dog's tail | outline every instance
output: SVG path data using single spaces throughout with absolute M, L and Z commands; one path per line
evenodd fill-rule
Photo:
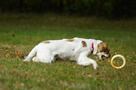
M 35 57 L 34 56 L 37 52 L 37 44 L 31 51 L 29 54 L 23 61 L 29 61 L 33 58 L 31 57 Z

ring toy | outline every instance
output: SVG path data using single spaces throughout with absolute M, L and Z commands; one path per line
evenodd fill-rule
M 121 55 L 114 55 L 111 60 L 111 63 L 112 67 L 117 68 L 115 69 L 120 69 L 124 67 L 126 63 L 125 57 Z M 118 57 L 122 58 L 123 62 L 124 63 L 120 66 L 115 66 L 113 63 L 114 59 L 117 58 Z

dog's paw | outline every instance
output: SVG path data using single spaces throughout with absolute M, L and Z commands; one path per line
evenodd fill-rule
M 97 63 L 95 63 L 94 65 L 93 63 L 93 68 L 96 70 L 98 67 Z

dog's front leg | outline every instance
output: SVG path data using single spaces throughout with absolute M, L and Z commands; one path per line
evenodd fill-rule
M 80 65 L 85 66 L 89 66 L 87 65 L 93 64 L 93 68 L 96 69 L 97 69 L 98 66 L 95 60 L 88 58 L 87 55 L 83 54 L 81 54 L 78 59 L 77 63 Z

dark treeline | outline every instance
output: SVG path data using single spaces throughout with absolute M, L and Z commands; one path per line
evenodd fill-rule
M 55 12 L 60 13 L 67 12 L 71 14 L 88 15 L 92 16 L 91 15 L 107 17 L 114 18 L 121 18 L 136 17 L 136 0 L 1 0 L 0 3 L 0 11 L 1 13 L 5 12 L 9 12 L 28 13 L 34 12 L 38 13 Z

